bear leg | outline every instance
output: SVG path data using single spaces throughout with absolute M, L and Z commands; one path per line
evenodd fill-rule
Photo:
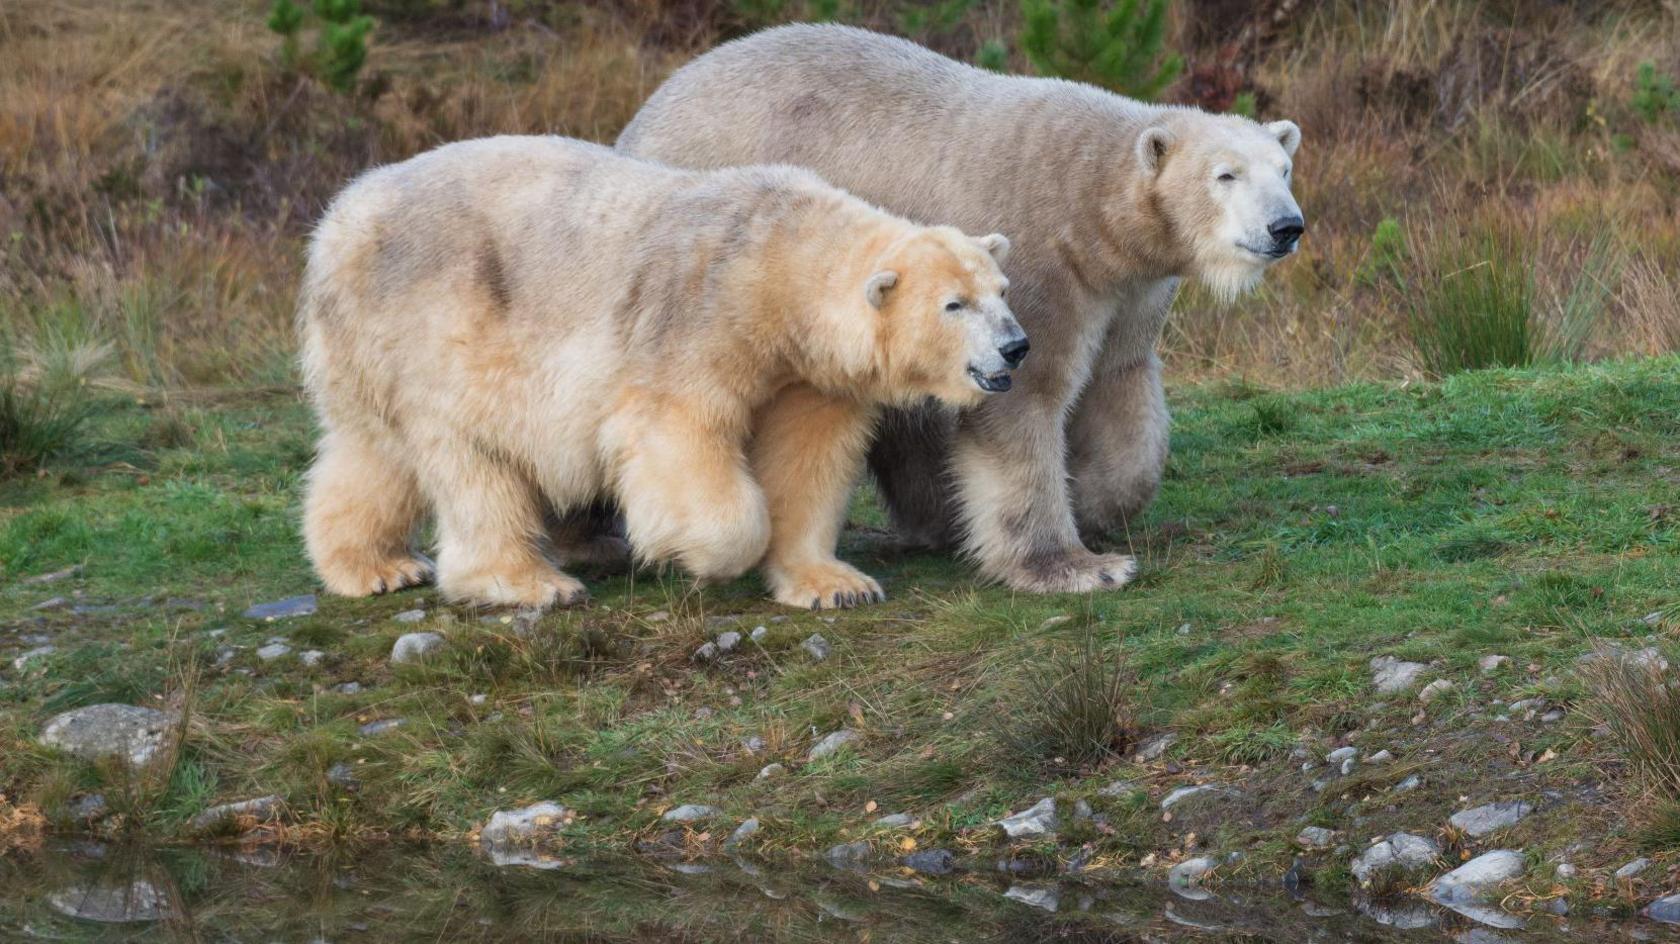
M 885 600 L 885 595 L 877 581 L 834 556 L 852 491 L 864 463 L 876 410 L 858 403 L 826 396 L 808 385 L 798 385 L 784 390 L 756 416 L 749 454 L 753 472 L 764 491 L 770 512 L 771 533 L 763 570 L 773 597 L 782 604 L 812 609 L 841 608 Z
M 1125 533 L 1156 495 L 1168 460 L 1170 421 L 1162 386 L 1160 361 L 1151 350 L 1142 361 L 1126 367 L 1099 371 L 1085 390 L 1069 424 L 1069 466 L 1076 516 L 1081 531 L 1094 536 Z
M 954 546 L 957 537 L 955 508 L 951 498 L 951 483 L 948 471 L 953 423 L 948 413 L 933 407 L 888 410 L 882 419 L 867 460 L 902 545 L 911 548 L 937 550 Z
M 537 550 L 543 519 L 536 483 L 507 461 L 468 442 L 445 435 L 414 450 L 428 460 L 421 466 L 422 485 L 431 497 L 438 514 L 438 587 L 449 599 L 486 605 L 532 607 L 568 606 L 585 602 L 589 595 L 581 582 L 555 568 Z
M 393 450 L 364 435 L 329 430 L 321 439 L 314 464 L 308 474 L 304 501 L 303 530 L 308 554 L 327 591 L 344 596 L 364 596 L 384 593 L 429 582 L 433 576 L 433 564 L 410 546 L 415 526 L 423 511 L 423 498 L 413 469 L 396 459 Z

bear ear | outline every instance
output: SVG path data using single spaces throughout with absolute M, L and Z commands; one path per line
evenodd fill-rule
M 1011 244 L 1008 238 L 1000 233 L 993 233 L 979 238 L 977 242 L 991 255 L 997 264 L 1002 265 L 1005 261 L 1011 248 Z
M 885 306 L 887 292 L 896 285 L 899 277 L 897 272 L 890 270 L 882 270 L 871 276 L 865 287 L 866 297 L 870 305 L 877 310 Z
M 1288 155 L 1293 157 L 1301 141 L 1301 130 L 1294 122 L 1286 120 L 1280 120 L 1266 124 L 1265 128 L 1276 137 Z
M 1166 128 L 1159 126 L 1151 126 L 1142 131 L 1136 143 L 1136 152 L 1139 163 L 1145 172 L 1151 175 L 1158 172 L 1161 162 L 1174 139 L 1172 133 Z

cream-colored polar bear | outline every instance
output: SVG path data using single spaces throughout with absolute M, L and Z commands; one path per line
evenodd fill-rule
M 876 405 L 933 397 L 960 408 L 1007 387 L 1026 340 L 1003 299 L 1005 238 L 910 225 L 791 167 L 683 172 L 559 137 L 500 137 L 449 145 L 360 177 L 335 200 L 312 240 L 300 304 L 304 375 L 324 430 L 308 481 L 304 526 L 308 552 L 328 590 L 347 595 L 378 593 L 427 580 L 432 565 L 411 546 L 418 520 L 429 509 L 438 520 L 437 581 L 448 598 L 492 604 L 543 605 L 583 600 L 584 586 L 545 558 L 538 547 L 545 513 L 609 499 L 622 507 L 629 539 L 644 560 L 673 560 L 702 578 L 735 577 L 763 559 L 776 599 L 800 605 L 842 605 L 880 594 L 876 583 L 833 557 L 848 491 L 861 468 Z
M 911 219 L 948 222 L 972 231 L 1006 229 L 1018 245 L 1005 269 L 1013 281 L 1012 304 L 1034 343 L 1034 358 L 1018 375 L 1019 392 L 957 417 L 918 409 L 889 411 L 870 460 L 895 521 L 906 537 L 935 547 L 961 540 L 986 575 L 1026 591 L 1084 591 L 1120 587 L 1134 571 L 1131 557 L 1087 551 L 1078 530 L 1117 531 L 1154 497 L 1166 460 L 1168 421 L 1154 346 L 1180 277 L 1197 277 L 1224 295 L 1249 289 L 1271 263 L 1292 253 L 1304 225 L 1289 184 L 1300 129 L 1285 120 L 1262 125 L 1243 118 L 1137 102 L 1087 85 L 990 73 L 961 64 L 903 40 L 847 27 L 800 25 L 771 29 L 719 47 L 678 70 L 648 101 L 617 141 L 623 152 L 702 169 L 768 161 L 806 166 L 847 190 Z

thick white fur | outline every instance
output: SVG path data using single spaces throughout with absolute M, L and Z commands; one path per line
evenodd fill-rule
M 773 29 L 721 46 L 680 69 L 653 95 L 617 141 L 620 151 L 688 166 L 717 167 L 768 161 L 808 166 L 839 186 L 911 219 L 949 222 L 971 231 L 1007 230 L 1016 245 L 1008 263 L 1012 306 L 1032 339 L 1033 354 L 1017 377 L 1017 390 L 953 421 L 931 412 L 889 413 L 870 460 L 900 529 L 915 541 L 936 545 L 960 539 L 986 575 L 1027 591 L 1080 591 L 1119 587 L 1134 570 L 1130 557 L 1088 552 L 1077 532 L 1119 529 L 1154 497 L 1166 459 L 1168 419 L 1154 347 L 1180 278 L 1199 278 L 1224 298 L 1251 288 L 1273 259 L 1255 254 L 1271 220 L 1297 210 L 1286 177 L 1301 135 L 1297 126 L 1146 104 L 1076 83 L 995 74 L 965 66 L 905 41 L 847 27 L 801 25 Z
M 614 500 L 624 511 L 628 537 L 642 559 L 674 562 L 707 579 L 738 575 L 766 557 L 780 599 L 850 603 L 874 582 L 832 558 L 838 529 L 821 525 L 858 472 L 876 406 L 932 396 L 962 407 L 984 398 L 969 371 L 997 373 L 999 338 L 1020 333 L 1001 296 L 1005 281 L 991 254 L 999 245 L 890 216 L 794 168 L 746 168 L 708 173 L 674 170 L 560 137 L 501 137 L 450 145 L 362 176 L 332 204 L 311 243 L 299 314 L 305 381 L 325 429 L 307 490 L 304 527 L 308 551 L 328 590 L 355 596 L 424 581 L 432 566 L 411 547 L 416 523 L 428 509 L 438 518 L 437 579 L 447 597 L 489 604 L 543 605 L 579 601 L 585 589 L 540 553 L 544 514 Z M 753 418 L 785 400 L 780 422 L 802 432 L 747 455 Z M 753 460 L 798 465 L 803 481 L 778 467 L 751 469 Z M 970 303 L 960 317 L 944 310 L 954 296 Z

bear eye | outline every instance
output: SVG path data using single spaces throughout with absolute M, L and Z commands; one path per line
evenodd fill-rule
M 1217 179 L 1222 182 L 1233 182 L 1236 178 L 1234 173 L 1228 171 L 1220 174 Z
M 964 303 L 959 300 L 952 300 L 943 307 L 946 312 L 956 312 L 962 309 Z

